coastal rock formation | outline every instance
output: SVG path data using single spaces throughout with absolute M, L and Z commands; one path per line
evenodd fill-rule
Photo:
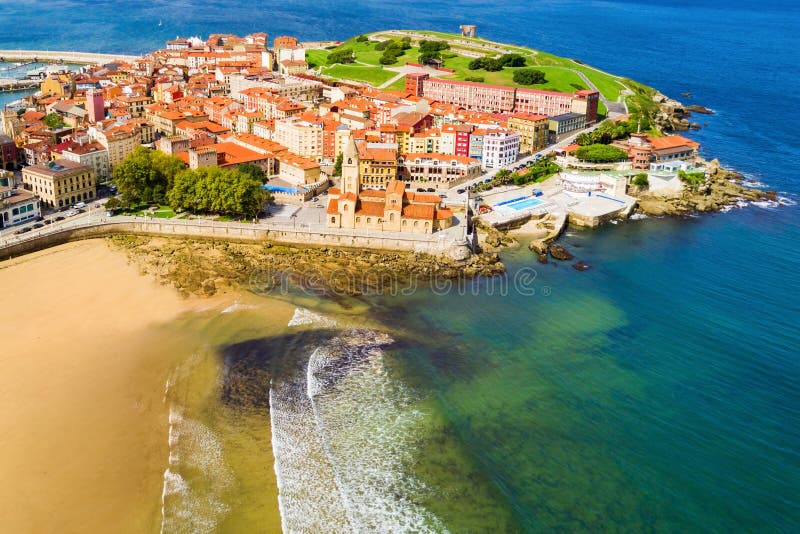
M 142 272 L 157 277 L 161 283 L 172 285 L 185 295 L 210 296 L 231 286 L 240 286 L 257 293 L 270 293 L 294 287 L 314 294 L 334 297 L 388 291 L 414 283 L 438 279 L 468 278 L 501 274 L 506 270 L 496 253 L 477 253 L 462 263 L 446 257 L 406 252 L 371 251 L 351 249 L 293 247 L 266 243 L 261 245 L 208 240 L 193 240 L 144 237 L 121 235 L 108 238 L 112 245 L 125 251 Z
M 548 248 L 551 257 L 557 260 L 562 261 L 568 261 L 573 260 L 574 256 L 562 246 L 555 244 L 550 244 Z
M 664 95 L 657 91 L 652 100 L 659 105 L 659 110 L 654 117 L 654 121 L 657 127 L 666 132 L 679 131 L 683 131 L 691 129 L 700 129 L 701 125 L 696 122 L 690 122 L 689 118 L 695 113 L 702 114 L 713 114 L 715 111 L 700 105 L 693 105 L 685 106 L 681 103 Z
M 706 182 L 693 189 L 686 187 L 679 195 L 671 196 L 657 196 L 645 194 L 639 197 L 638 210 L 642 213 L 655 216 L 672 215 L 683 215 L 694 212 L 712 212 L 719 211 L 740 201 L 753 201 L 776 200 L 777 196 L 774 191 L 765 191 L 741 186 L 745 178 L 737 172 L 721 168 L 717 159 L 707 163 L 708 173 Z

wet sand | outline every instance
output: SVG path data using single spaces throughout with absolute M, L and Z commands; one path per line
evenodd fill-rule
M 173 331 L 168 325 L 180 316 L 221 302 L 182 299 L 171 287 L 160 286 L 128 264 L 124 253 L 112 251 L 103 240 L 68 244 L 0 264 L 0 294 L 6 310 L 0 324 L 0 480 L 0 532 L 154 532 L 160 529 L 162 482 L 168 456 L 168 407 L 164 401 L 165 380 L 194 343 L 187 331 Z M 274 496 L 274 485 L 264 493 Z

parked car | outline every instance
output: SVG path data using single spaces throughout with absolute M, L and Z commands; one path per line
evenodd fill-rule
M 42 222 L 46 225 L 52 224 L 53 221 L 49 219 L 46 219 Z
M 40 222 L 33 224 L 32 228 L 37 229 L 44 227 L 44 224 Z
M 53 219 L 54 222 L 62 221 L 66 218 L 63 216 L 58 216 Z
M 427 192 L 434 193 L 436 192 L 436 189 L 434 188 L 427 188 Z
M 425 192 L 425 188 L 423 188 L 419 187 L 421 188 L 416 188 L 416 191 L 419 192 Z
M 18 235 L 29 232 L 32 230 L 30 227 L 24 227 L 19 229 L 14 232 L 15 235 Z
M 312 198 L 313 203 L 314 202 L 318 202 L 319 201 L 319 197 L 316 196 Z
M 83 202 L 78 202 L 72 206 L 74 210 L 75 209 L 80 209 L 85 207 L 87 205 Z
M 445 199 L 443 198 L 447 198 L 447 194 L 443 193 L 439 194 L 439 197 Z
M 457 188 L 457 193 L 460 194 L 466 193 L 465 192 L 466 190 L 462 188 L 458 189 Z

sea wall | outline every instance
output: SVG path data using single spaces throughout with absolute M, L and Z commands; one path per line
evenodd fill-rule
M 12 243 L 0 248 L 0 261 L 73 241 L 119 234 L 217 239 L 239 242 L 269 242 L 323 247 L 327 246 L 384 250 L 421 252 L 436 255 L 452 255 L 462 247 L 447 239 L 438 239 L 435 233 L 433 236 L 367 233 L 340 231 L 319 231 L 303 229 L 264 228 L 259 226 L 219 224 L 207 225 L 150 221 L 125 221 L 121 222 L 105 222 L 58 230 Z
M 69 51 L 16 50 L 0 50 L 0 58 L 6 61 L 13 61 L 27 60 L 34 61 L 62 61 L 66 63 L 85 64 L 100 64 L 107 63 L 118 60 L 129 62 L 139 59 L 135 56 L 119 54 L 105 54 Z

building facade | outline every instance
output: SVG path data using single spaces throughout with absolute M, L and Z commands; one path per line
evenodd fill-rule
M 513 164 L 517 160 L 520 149 L 520 137 L 518 132 L 498 130 L 493 130 L 488 132 L 483 138 L 483 154 L 482 163 L 485 168 L 499 168 Z
M 31 192 L 8 186 L 0 186 L 0 229 L 34 220 L 41 216 L 40 201 L 38 197 Z
M 508 129 L 518 133 L 520 138 L 520 153 L 533 153 L 543 149 L 547 146 L 548 136 L 548 121 L 547 116 L 538 114 L 520 113 L 515 113 L 508 118 Z
M 410 153 L 402 155 L 398 162 L 398 179 L 410 184 L 411 188 L 418 187 L 426 188 L 433 187 L 439 190 L 445 190 L 453 187 L 480 176 L 482 171 L 480 161 L 465 156 L 431 153 Z
M 41 164 L 25 167 L 22 172 L 23 183 L 28 190 L 40 197 L 42 203 L 52 208 L 59 208 L 73 205 L 79 202 L 87 202 L 96 199 L 96 185 L 93 167 L 70 161 L 62 158 L 47 164 Z

